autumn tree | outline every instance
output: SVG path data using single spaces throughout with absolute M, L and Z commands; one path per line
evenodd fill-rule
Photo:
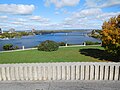
M 116 57 L 117 57 L 117 58 L 120 62 L 120 15 L 116 16 L 118 17 L 113 17 L 108 20 L 110 21 L 106 21 L 103 23 L 101 35 L 102 35 L 102 39 L 101 37 L 102 41 L 102 45 L 107 51 L 111 53 Z

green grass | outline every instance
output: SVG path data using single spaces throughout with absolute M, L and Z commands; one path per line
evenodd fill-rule
M 8 52 L 0 53 L 0 63 L 3 63 L 1 64 L 6 63 L 30 63 L 45 62 L 98 62 L 103 61 L 98 59 L 100 58 L 96 58 L 82 54 L 81 55 L 80 50 L 85 49 L 91 48 L 92 49 L 98 49 L 103 50 L 103 48 L 99 46 L 85 46 L 87 47 L 82 46 L 80 47 L 73 47 L 61 48 L 60 47 L 58 51 L 48 52 L 41 51 L 35 50 L 18 51 L 14 52 Z

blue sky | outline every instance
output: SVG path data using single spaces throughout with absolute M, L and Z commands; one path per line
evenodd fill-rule
M 101 29 L 101 27 L 104 21 L 106 21 L 110 18 L 116 16 L 120 14 L 120 0 L 0 0 L 0 28 L 2 28 L 4 30 L 9 30 L 10 28 L 14 28 L 17 30 L 32 30 L 33 28 L 37 30 L 49 30 L 68 29 Z

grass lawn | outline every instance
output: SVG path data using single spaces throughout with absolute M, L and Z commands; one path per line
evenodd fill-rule
M 83 53 L 82 55 L 81 51 L 86 49 L 90 49 L 105 50 L 102 47 L 98 46 L 81 46 L 79 47 L 73 47 L 59 48 L 59 50 L 58 51 L 48 52 L 41 51 L 35 50 L 27 50 L 23 51 L 9 52 L 0 53 L 0 63 L 3 63 L 1 64 L 6 63 L 29 63 L 44 62 L 96 62 L 105 61 L 103 60 L 99 60 L 99 57 L 95 57 L 88 55 L 85 54 L 87 53 Z M 96 52 L 93 53 L 94 52 L 89 52 L 91 53 L 96 54 Z M 99 52 L 98 53 L 99 55 Z

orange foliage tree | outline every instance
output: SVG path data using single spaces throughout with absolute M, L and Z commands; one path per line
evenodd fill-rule
M 109 19 L 110 20 L 106 22 L 106 21 L 103 23 L 101 35 L 102 35 L 101 40 L 102 38 L 102 46 L 109 52 L 116 56 L 118 56 L 116 57 L 120 59 L 120 15 L 116 16 L 118 17 L 113 17 Z

